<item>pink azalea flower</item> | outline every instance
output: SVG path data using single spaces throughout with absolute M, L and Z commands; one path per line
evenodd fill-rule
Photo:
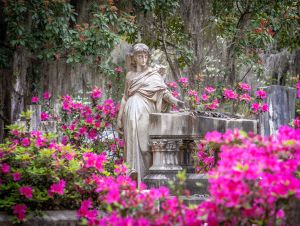
M 188 88 L 188 78 L 186 77 L 181 77 L 178 81 L 178 83 L 182 85 L 182 86 L 186 88 L 187 86 Z
M 268 104 L 267 103 L 263 103 L 261 107 L 262 112 L 267 112 L 268 110 Z
M 258 98 L 265 99 L 267 96 L 265 91 L 263 90 L 257 90 L 256 93 L 255 93 Z
M 15 172 L 11 175 L 13 176 L 13 180 L 16 181 L 20 181 L 21 179 L 21 173 L 17 172 Z
M 101 90 L 99 88 L 95 87 L 92 92 L 91 97 L 93 99 L 97 99 L 101 98 L 102 94 Z
M 66 184 L 65 180 L 61 179 L 58 183 L 55 183 L 51 185 L 49 190 L 48 191 L 48 195 L 51 196 L 56 193 L 56 194 L 63 195 L 64 193 L 64 191 Z
M 32 198 L 32 187 L 28 186 L 24 186 L 20 187 L 19 191 L 20 195 L 24 195 L 25 197 L 29 199 Z
M 177 83 L 175 82 L 169 82 L 167 85 L 171 88 L 176 89 L 177 87 Z
M 204 101 L 208 101 L 209 98 L 207 94 L 205 93 L 204 92 L 201 96 L 202 100 Z
M 176 91 L 172 91 L 172 95 L 177 98 L 179 97 L 179 93 Z
M 94 124 L 93 123 L 93 117 L 89 117 L 85 119 L 85 122 L 90 125 Z
M 1 170 L 3 174 L 6 174 L 10 172 L 10 165 L 6 164 L 8 163 L 3 163 L 1 166 Z
M 43 94 L 43 99 L 48 100 L 51 98 L 51 94 L 47 91 L 46 90 Z
M 216 131 L 214 131 L 206 133 L 205 138 L 206 141 L 209 142 L 213 142 L 217 143 L 221 142 L 222 136 L 222 134 Z
M 215 92 L 216 89 L 214 87 L 208 86 L 206 87 L 205 88 L 205 92 L 207 92 L 209 94 Z
M 300 82 L 297 82 L 296 86 L 297 90 L 297 98 L 300 98 Z
M 49 119 L 49 115 L 45 112 L 41 112 L 41 121 L 47 121 Z
M 238 95 L 232 90 L 228 89 L 224 89 L 224 93 L 223 94 L 225 99 L 233 99 L 231 100 L 236 99 L 238 98 Z
M 197 91 L 195 90 L 188 90 L 188 96 L 192 96 L 197 97 L 198 95 Z
M 28 138 L 23 138 L 21 142 L 21 143 L 23 147 L 27 147 L 30 146 L 30 139 Z
M 23 221 L 25 217 L 26 209 L 27 211 L 27 206 L 24 204 L 16 204 L 13 208 L 13 214 L 17 216 L 15 217 L 17 217 L 19 221 Z
M 98 134 L 97 130 L 93 129 L 90 129 L 88 133 L 88 138 L 93 140 L 94 139 L 95 139 Z
M 212 103 L 205 105 L 205 108 L 209 110 L 214 110 L 219 106 L 219 102 L 218 99 L 215 99 Z
M 242 101 L 244 101 L 249 103 L 251 100 L 251 96 L 247 93 L 245 93 L 241 95 L 240 94 L 239 99 Z
M 124 71 L 122 67 L 120 66 L 117 67 L 113 70 L 117 73 L 122 73 Z
M 109 190 L 105 198 L 105 201 L 109 204 L 111 204 L 115 202 L 118 202 L 120 197 L 120 192 L 119 190 L 114 188 L 114 189 Z
M 278 211 L 276 217 L 280 219 L 281 219 L 285 218 L 285 214 L 283 210 L 281 209 L 279 210 Z
M 294 120 L 294 123 L 293 123 L 295 127 L 296 128 L 300 128 L 300 121 L 298 117 L 297 116 Z
M 248 91 L 252 89 L 251 88 L 249 84 L 245 83 L 239 83 L 239 88 L 244 91 Z
M 84 135 L 86 133 L 87 129 L 86 127 L 81 127 L 78 131 L 79 135 Z
M 68 142 L 68 137 L 67 136 L 63 136 L 62 139 L 62 141 L 61 141 L 63 145 L 66 145 Z
M 31 102 L 35 104 L 37 104 L 39 100 L 40 99 L 36 96 L 34 96 L 33 98 L 32 96 Z
M 260 104 L 258 103 L 253 103 L 251 107 L 251 109 L 252 109 L 254 113 L 258 113 L 260 106 Z
M 21 133 L 17 130 L 11 130 L 10 133 L 15 136 L 19 136 L 20 134 Z

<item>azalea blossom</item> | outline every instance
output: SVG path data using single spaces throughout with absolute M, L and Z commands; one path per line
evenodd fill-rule
M 208 101 L 209 97 L 206 93 L 203 93 L 201 96 L 202 100 L 204 101 Z
M 179 93 L 176 91 L 172 91 L 172 95 L 177 98 L 179 97 Z
M 48 100 L 51 98 L 51 94 L 47 91 L 46 90 L 43 94 L 43 99 Z
M 245 93 L 241 95 L 240 94 L 239 99 L 242 101 L 244 101 L 249 103 L 251 100 L 251 96 L 247 93 Z
M 188 87 L 188 78 L 186 77 L 181 77 L 178 81 L 178 83 L 182 85 L 184 88 Z
M 250 85 L 246 83 L 239 83 L 238 87 L 242 90 L 245 91 L 250 91 L 251 89 Z
M 24 147 L 28 147 L 30 144 L 30 139 L 28 138 L 23 138 L 21 142 L 22 146 Z
M 258 112 L 260 108 L 260 104 L 258 103 L 253 103 L 251 107 L 251 109 L 252 109 L 254 113 L 258 113 Z
M 263 103 L 261 107 L 262 112 L 267 112 L 268 110 L 268 104 L 267 103 Z
M 188 96 L 192 96 L 197 97 L 198 95 L 197 91 L 195 90 L 188 90 Z
M 17 216 L 15 217 L 17 217 L 19 221 L 23 221 L 25 217 L 25 214 L 27 210 L 27 206 L 24 204 L 16 204 L 13 208 L 13 214 Z
M 214 87 L 208 86 L 206 88 L 205 86 L 205 90 L 204 88 L 205 92 L 207 92 L 209 94 L 215 92 L 216 89 Z
M 62 179 L 57 183 L 55 183 L 51 185 L 49 191 L 48 189 L 48 194 L 49 196 L 53 196 L 53 194 L 57 194 L 62 195 L 64 194 L 64 190 L 66 185 L 66 181 Z
M 13 180 L 16 181 L 20 181 L 21 179 L 21 173 L 19 172 L 15 172 L 11 175 L 13 176 Z
M 24 186 L 20 187 L 19 191 L 20 195 L 24 195 L 25 197 L 29 199 L 32 198 L 32 187 L 30 186 Z
M 120 66 L 117 67 L 113 70 L 117 73 L 122 73 L 124 71 L 122 67 Z
M 35 104 L 37 104 L 39 100 L 40 99 L 36 96 L 34 96 L 33 98 L 32 96 L 31 102 Z
M 49 115 L 45 112 L 41 112 L 41 121 L 47 121 L 49 119 Z
M 267 96 L 265 91 L 263 90 L 257 90 L 256 93 L 255 93 L 258 98 L 265 99 Z
M 175 82 L 170 82 L 166 84 L 171 88 L 176 89 L 177 87 L 177 83 Z
M 223 94 L 225 99 L 232 99 L 233 100 L 238 98 L 238 94 L 237 94 L 232 90 L 228 89 L 224 89 L 224 93 Z
M 94 99 L 98 99 L 102 97 L 102 92 L 98 87 L 94 87 L 94 89 L 92 91 L 91 98 Z
M 3 174 L 6 174 L 10 172 L 10 165 L 6 163 L 2 163 L 0 166 L 1 170 Z
M 297 117 L 295 118 L 293 123 L 295 128 L 300 128 L 300 119 Z

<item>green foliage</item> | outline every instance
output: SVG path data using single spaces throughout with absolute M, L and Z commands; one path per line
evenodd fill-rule
M 89 17 L 87 22 L 83 22 L 79 21 L 73 5 L 67 1 L 43 1 L 31 0 L 29 1 L 7 1 L 4 11 L 6 17 L 7 31 L 8 38 L 11 49 L 21 46 L 26 48 L 40 59 L 56 59 L 65 58 L 67 63 L 89 63 L 99 65 L 101 69 L 101 64 L 108 55 L 117 42 L 122 38 L 132 41 L 135 39 L 135 26 L 130 15 L 118 9 L 116 6 L 107 4 L 100 5 L 97 1 L 93 1 L 89 8 L 87 8 Z M 5 63 L 2 59 L 5 54 L 4 49 L 1 49 L 1 65 Z
M 214 0 L 213 5 L 214 20 L 216 23 L 219 35 L 227 41 L 229 50 L 232 50 L 231 55 L 238 60 L 237 62 L 238 66 L 244 64 L 255 64 L 259 66 L 263 63 L 259 58 L 259 54 L 267 51 L 271 49 L 280 50 L 284 48 L 291 50 L 300 47 L 299 14 L 300 10 L 299 9 L 300 5 L 298 1 L 289 0 L 285 1 L 274 1 L 260 0 L 250 1 L 236 0 L 222 1 Z
M 142 24 L 138 29 L 142 35 L 142 41 L 152 47 L 162 49 L 166 55 L 172 56 L 177 63 L 182 68 L 191 63 L 193 58 L 193 53 L 188 47 L 188 43 L 190 39 L 189 34 L 185 30 L 183 20 L 181 16 L 178 11 L 179 9 L 179 1 L 169 0 L 164 1 L 156 0 L 133 0 L 134 4 L 135 12 L 137 15 L 142 12 L 146 15 L 146 21 L 143 21 L 148 25 Z

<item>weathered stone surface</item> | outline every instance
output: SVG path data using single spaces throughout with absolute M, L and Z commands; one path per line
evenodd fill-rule
M 42 121 L 40 125 L 40 129 L 44 132 L 51 132 L 56 133 L 57 131 L 57 126 L 56 128 L 57 124 L 56 121 Z
M 37 130 L 40 128 L 41 120 L 41 105 L 29 105 L 28 107 L 29 109 L 32 113 L 30 120 L 30 131 Z
M 214 131 L 224 132 L 228 129 L 238 128 L 248 132 L 253 131 L 251 132 L 257 133 L 257 121 L 249 119 L 228 119 L 199 116 L 194 115 L 190 112 L 176 112 L 172 113 L 156 113 L 150 114 L 150 121 L 149 132 L 150 138 L 172 138 L 187 139 L 204 137 L 207 132 Z
M 68 210 L 62 210 L 58 211 L 44 211 L 42 216 L 38 216 L 30 217 L 30 219 L 22 224 L 22 225 L 27 226 L 79 226 L 80 222 L 77 217 L 76 211 Z M 0 226 L 11 226 L 13 225 L 11 221 L 12 220 L 12 216 L 5 214 L 7 213 L 1 212 L 0 215 Z
M 185 187 L 189 190 L 191 195 L 199 194 L 208 196 L 208 179 L 207 175 L 203 174 L 191 174 L 187 173 L 186 176 L 186 182 Z M 177 182 L 176 174 L 166 174 L 160 173 L 162 174 L 150 174 L 145 177 L 143 181 L 146 183 L 149 188 L 154 187 L 159 188 L 157 187 L 164 186 L 168 186 L 169 182 L 172 181 L 175 183 Z
M 180 140 L 172 139 L 152 139 L 151 142 L 151 148 L 153 155 L 153 163 L 149 170 L 152 173 L 158 173 L 156 172 L 163 173 L 175 173 L 182 169 L 178 162 L 178 158 L 179 146 Z
M 286 125 L 290 123 L 295 117 L 295 111 L 296 89 L 294 88 L 276 85 L 266 87 L 261 88 L 267 92 L 267 103 L 269 106 L 269 111 L 261 115 L 259 119 L 259 131 L 261 135 L 266 136 L 272 135 L 276 135 L 277 131 L 281 125 Z

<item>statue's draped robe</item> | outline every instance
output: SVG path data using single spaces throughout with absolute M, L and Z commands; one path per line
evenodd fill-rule
M 156 70 L 149 69 L 132 78 L 126 79 L 125 97 L 126 103 L 124 108 L 123 119 L 125 143 L 125 160 L 129 167 L 129 174 L 136 171 L 138 174 L 138 182 L 139 184 L 149 169 L 152 159 L 149 147 L 149 115 L 152 113 L 161 112 L 166 109 L 166 105 L 164 102 L 164 97 L 170 95 L 170 94 L 164 81 L 160 74 Z

